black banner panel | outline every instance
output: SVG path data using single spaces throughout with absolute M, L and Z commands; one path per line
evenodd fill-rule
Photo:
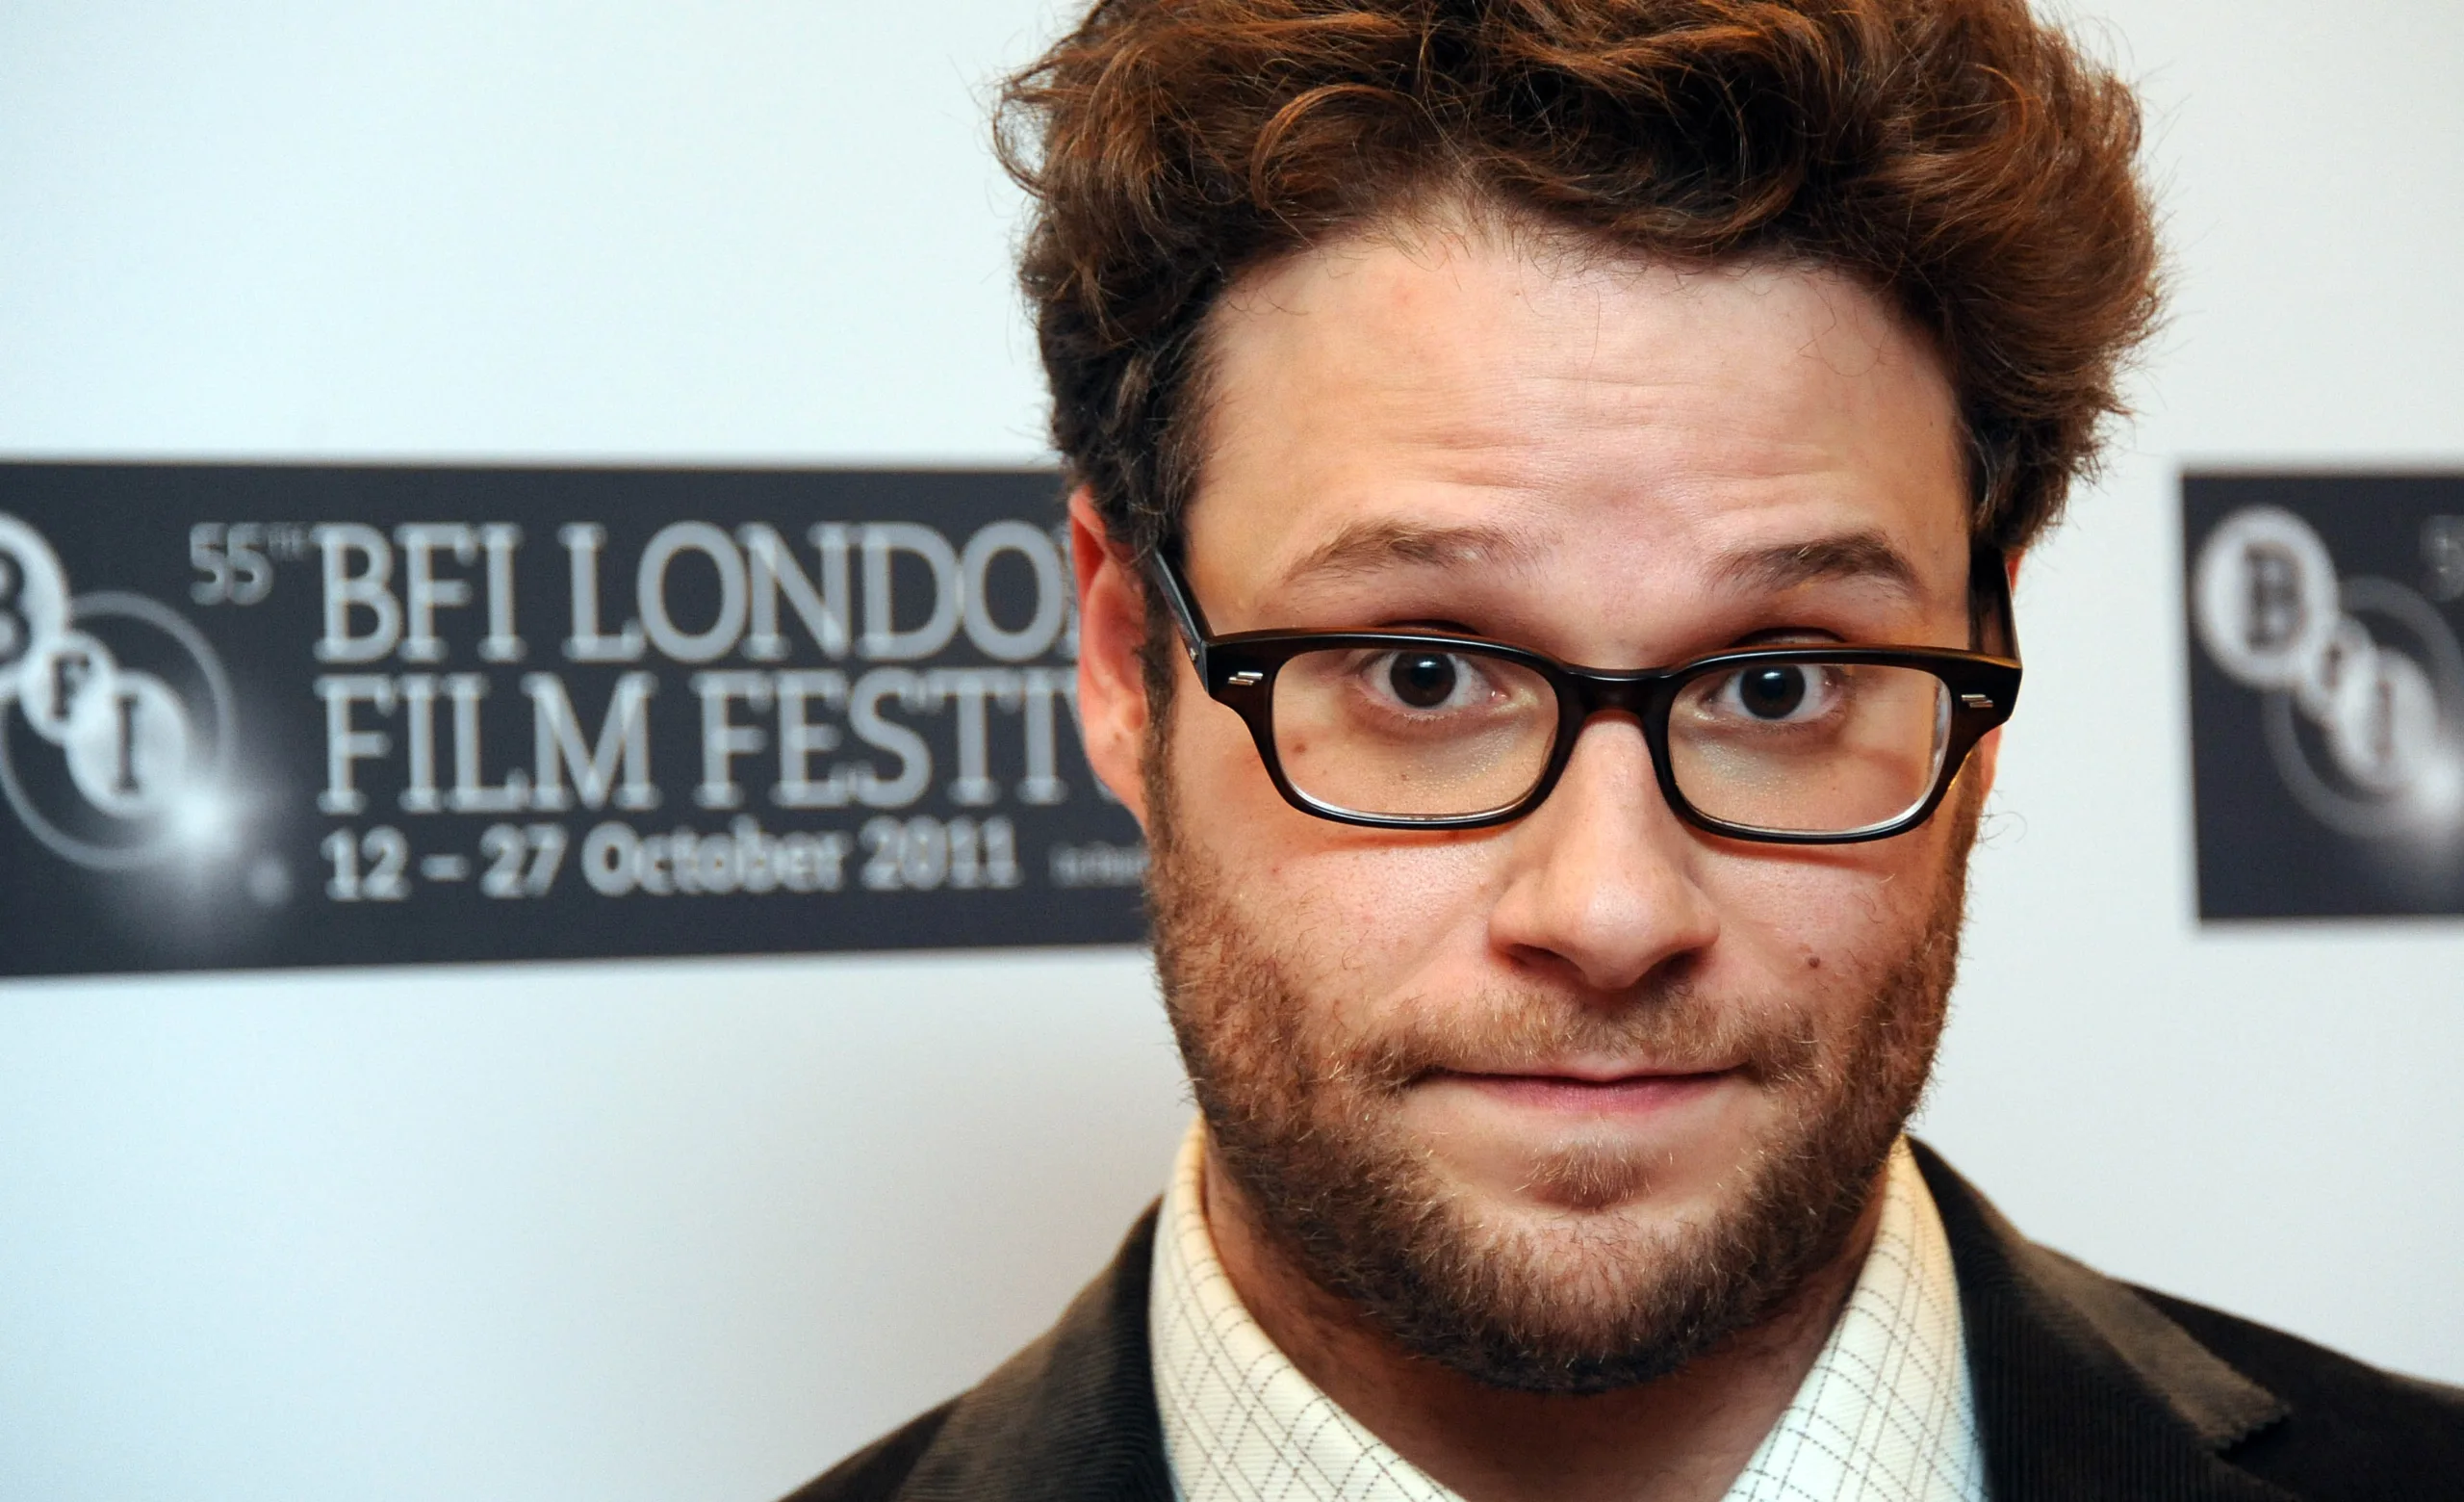
M 2464 475 L 2187 475 L 2184 506 L 2199 905 L 2205 919 L 2464 914 Z
M 1048 472 L 708 470 L 8 464 L 0 478 L 0 974 L 1129 943 L 1142 939 L 1140 831 L 1087 768 L 1075 720 L 1074 611 L 1056 477 Z

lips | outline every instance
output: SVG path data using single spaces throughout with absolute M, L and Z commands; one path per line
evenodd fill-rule
M 1673 1107 L 1711 1092 L 1732 1076 L 1733 1071 L 1621 1073 L 1578 1068 L 1540 1073 L 1497 1074 L 1452 1072 L 1436 1077 L 1468 1087 L 1501 1103 L 1521 1108 L 1593 1115 L 1645 1113 Z

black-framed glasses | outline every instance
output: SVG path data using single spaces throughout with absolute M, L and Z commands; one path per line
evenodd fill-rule
M 1257 631 L 1212 635 L 1179 568 L 1158 555 L 1154 574 L 1207 693 L 1244 717 L 1273 786 L 1298 810 L 1338 822 L 1382 828 L 1459 829 L 1494 826 L 1527 816 L 1552 792 L 1589 719 L 1604 712 L 1630 713 L 1641 725 L 1665 801 L 1685 821 L 1725 838 L 1822 845 L 1885 839 L 1912 829 L 1931 816 L 1979 738 L 2010 717 L 2022 678 L 2006 576 L 2000 555 L 1981 547 L 1971 560 L 1971 624 L 1987 652 L 1907 646 L 1788 645 L 1724 652 L 1663 669 L 1606 671 L 1573 665 L 1513 644 L 1442 633 Z

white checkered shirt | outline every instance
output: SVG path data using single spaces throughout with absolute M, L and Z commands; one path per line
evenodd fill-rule
M 1726 1494 L 1725 1502 L 1983 1502 L 1985 1485 L 1953 1267 L 1938 1210 L 1904 1140 L 1893 1150 L 1876 1241 L 1842 1314 L 1791 1402 Z M 1149 1321 L 1154 1378 L 1175 1493 L 1186 1502 L 1457 1502 L 1455 1496 L 1362 1427 L 1295 1367 L 1253 1319 L 1225 1277 L 1206 1224 L 1200 1181 L 1204 1136 L 1194 1126 L 1164 1201 L 1155 1246 Z

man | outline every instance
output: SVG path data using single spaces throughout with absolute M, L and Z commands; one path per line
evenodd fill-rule
M 2115 369 L 2152 319 L 2154 251 L 2129 93 L 2009 0 L 1108 0 L 1011 91 L 1006 145 L 1041 210 L 1024 256 L 1074 491 L 1083 726 L 1091 764 L 1146 825 L 1158 972 L 1202 1114 L 1160 1206 L 1054 1331 L 981 1385 L 845 1462 L 801 1498 L 2255 1498 L 2464 1495 L 2464 1395 L 2385 1375 L 2255 1325 L 2117 1283 L 2023 1240 L 1944 1164 L 1901 1137 L 1929 1070 L 1954 971 L 1967 850 L 2020 678 L 2007 583 L 2116 410 Z

